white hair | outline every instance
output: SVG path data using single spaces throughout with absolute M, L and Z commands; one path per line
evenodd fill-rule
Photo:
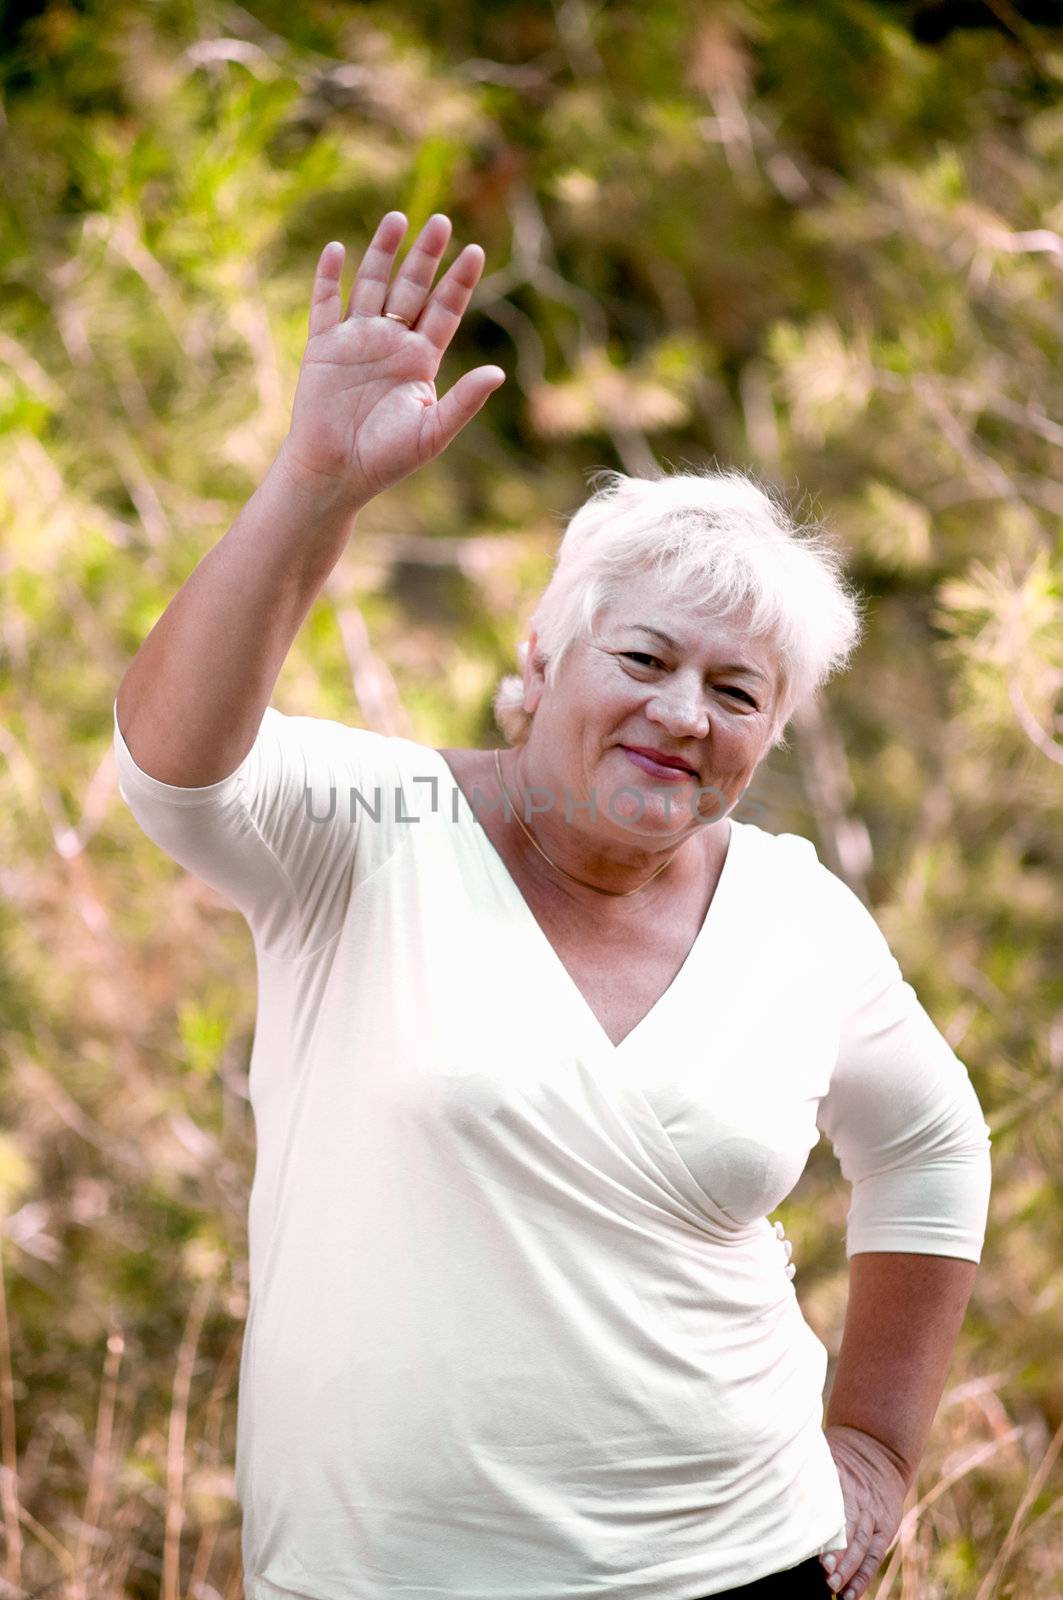
M 666 594 L 684 613 L 694 609 L 745 628 L 752 639 L 768 641 L 777 661 L 776 697 L 771 730 L 772 747 L 788 747 L 783 731 L 793 713 L 836 671 L 845 666 L 861 635 L 861 600 L 845 575 L 842 554 L 818 523 L 797 524 L 779 495 L 744 472 L 702 468 L 645 479 L 601 468 L 589 475 L 596 489 L 569 520 L 556 555 L 554 570 L 529 619 L 545 664 L 545 683 L 552 685 L 568 650 L 580 639 L 592 637 L 600 614 L 635 575 L 652 571 Z M 522 676 L 504 676 L 492 697 L 496 722 L 510 746 L 528 739 L 534 715 L 525 709 Z M 526 659 L 529 640 L 517 646 L 522 668 Z

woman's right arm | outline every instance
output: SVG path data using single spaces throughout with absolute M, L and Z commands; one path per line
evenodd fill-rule
M 353 529 L 359 507 L 325 499 L 320 491 L 289 477 L 282 451 L 226 535 L 200 561 L 143 643 L 121 681 L 116 706 L 119 727 L 138 766 L 162 782 L 185 787 L 206 786 L 234 772 L 251 747 L 290 647 Z
M 483 268 L 480 246 L 466 246 L 427 298 L 451 231 L 448 218 L 434 213 L 409 251 L 393 284 L 388 278 L 407 223 L 399 211 L 384 216 L 358 269 L 344 317 L 339 285 L 344 247 L 332 242 L 321 252 L 314 283 L 307 345 L 300 371 L 289 433 L 269 471 L 228 532 L 199 563 L 141 646 L 121 681 L 115 705 L 119 728 L 138 767 L 163 783 L 186 787 L 208 786 L 234 772 L 251 748 L 291 645 L 369 500 L 439 454 L 505 378 L 500 368 L 488 365 L 464 374 L 438 402 L 433 381 Z M 382 315 L 385 305 L 413 321 L 412 329 Z

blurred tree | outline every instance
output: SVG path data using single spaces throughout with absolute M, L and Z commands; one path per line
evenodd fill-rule
M 15 1594 L 65 1582 L 70 1597 L 239 1595 L 238 1516 L 231 1485 L 235 1375 L 246 1296 L 244 1224 L 253 1150 L 245 1074 L 255 1007 L 250 943 L 240 921 L 143 838 L 113 788 L 110 706 L 125 665 L 188 572 L 231 522 L 282 439 L 304 338 L 311 266 L 330 236 L 358 256 L 380 214 L 399 205 L 415 231 L 437 209 L 486 250 L 487 268 L 441 378 L 493 360 L 511 379 L 441 460 L 370 507 L 286 663 L 275 703 L 448 745 L 497 742 L 489 701 L 593 466 L 648 472 L 715 460 L 750 468 L 835 531 L 870 602 L 865 645 L 756 780 L 759 825 L 802 832 L 871 905 L 920 996 L 970 1069 L 994 1132 L 996 1186 L 984 1267 L 909 1520 L 885 1572 L 929 1597 L 1058 1592 L 1061 1568 L 1059 1248 L 1063 1016 L 1059 883 L 1063 821 L 1063 491 L 1061 477 L 1063 42 L 1054 8 L 756 0 L 587 4 L 230 4 L 222 0 L 57 0 L 8 7 L 1 34 L 0 489 L 5 530 L 0 645 L 0 965 L 3 1246 L 0 1391 L 5 1580 Z M 845 1303 L 845 1191 L 822 1148 L 785 1208 L 805 1313 L 835 1350 Z

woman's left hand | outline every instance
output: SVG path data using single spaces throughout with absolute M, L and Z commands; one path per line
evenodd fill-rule
M 829 1425 L 824 1429 L 840 1478 L 845 1509 L 848 1543 L 844 1551 L 831 1552 L 836 1562 L 831 1572 L 827 1565 L 828 1556 L 819 1556 L 831 1588 L 840 1600 L 861 1600 L 898 1532 L 908 1485 L 892 1456 L 878 1440 L 858 1429 L 842 1425 Z

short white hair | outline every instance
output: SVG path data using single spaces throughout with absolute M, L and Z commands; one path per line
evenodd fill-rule
M 600 613 L 613 603 L 629 579 L 652 570 L 667 596 L 684 612 L 695 609 L 745 628 L 752 639 L 769 641 L 778 664 L 770 747 L 788 747 L 783 730 L 793 714 L 835 672 L 846 665 L 860 638 L 862 601 L 845 574 L 842 554 L 819 522 L 797 523 L 777 491 L 741 471 L 704 468 L 645 478 L 601 468 L 589 475 L 595 490 L 569 520 L 556 555 L 554 570 L 529 619 L 545 664 L 545 682 L 551 686 L 569 649 L 580 639 L 593 637 Z M 492 697 L 496 722 L 509 745 L 521 745 L 528 739 L 534 716 L 525 709 L 522 676 L 504 676 Z M 517 646 L 522 668 L 530 641 Z

